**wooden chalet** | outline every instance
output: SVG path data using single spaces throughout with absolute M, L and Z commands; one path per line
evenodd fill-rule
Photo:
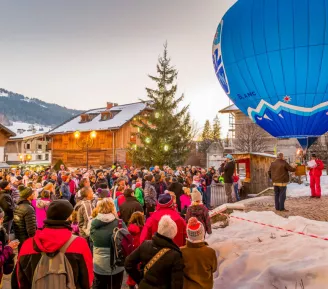
M 131 164 L 127 154 L 127 150 L 130 142 L 139 144 L 139 141 L 134 134 L 138 131 L 132 124 L 140 118 L 146 117 L 150 112 L 146 103 L 135 103 L 120 105 L 108 102 L 107 107 L 88 111 L 76 116 L 52 130 L 48 134 L 52 139 L 52 165 L 61 159 L 68 167 L 85 167 L 87 162 L 87 155 L 86 150 L 81 149 L 78 142 L 82 142 L 87 139 L 92 131 L 96 131 L 96 136 L 93 140 L 93 144 L 88 150 L 88 160 L 89 166 L 100 167 L 98 166 L 110 167 L 113 163 L 117 162 L 121 164 Z M 75 131 L 80 131 L 80 136 L 78 140 L 74 136 Z

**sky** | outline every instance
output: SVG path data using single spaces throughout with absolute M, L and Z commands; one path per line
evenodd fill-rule
M 0 20 L 0 87 L 12 91 L 71 108 L 86 110 L 105 106 L 107 101 L 123 104 L 147 99 L 145 87 L 154 87 L 153 82 L 148 78 L 148 74 L 155 75 L 158 56 L 163 52 L 163 44 L 168 41 L 168 51 L 174 65 L 178 71 L 178 95 L 185 93 L 184 104 L 189 104 L 191 116 L 201 129 L 206 119 L 213 120 L 219 110 L 229 105 L 229 101 L 216 78 L 212 63 L 212 44 L 218 23 L 224 14 L 236 0 L 123 0 L 101 0 L 97 1 L 81 0 L 66 0 L 46 1 L 42 0 L 16 1 L 5 0 L 0 2 L 1 15 Z M 223 128 L 222 135 L 226 135 L 228 128 L 228 116 L 219 116 Z

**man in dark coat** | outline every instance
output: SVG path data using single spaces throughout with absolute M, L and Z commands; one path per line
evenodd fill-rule
M 6 181 L 4 181 L 0 183 L 0 190 L 1 188 L 0 195 L 0 206 L 1 208 L 4 212 L 5 213 L 3 225 L 6 230 L 7 234 L 10 234 L 11 227 L 12 225 L 14 209 L 14 203 L 11 196 L 12 191 L 11 193 L 10 184 Z
M 224 172 L 223 176 L 224 180 L 225 190 L 228 200 L 228 203 L 232 203 L 233 202 L 232 195 L 233 176 L 233 175 L 235 171 L 235 163 L 233 159 L 232 155 L 228 154 L 226 157 L 226 163 L 224 167 Z
M 272 162 L 268 173 L 273 183 L 275 195 L 275 206 L 276 210 L 282 211 L 286 211 L 284 206 L 286 198 L 287 185 L 289 182 L 289 172 L 295 172 L 296 168 L 293 167 L 288 164 L 284 159 L 283 153 L 278 153 L 277 155 L 277 159 L 273 162 Z
M 169 191 L 174 192 L 176 197 L 176 201 L 178 208 L 179 212 L 181 212 L 181 207 L 180 196 L 184 194 L 183 190 L 183 186 L 182 184 L 178 182 L 177 178 L 173 177 L 175 178 L 172 178 L 172 182 L 170 186 L 168 188 Z
M 34 199 L 34 193 L 32 189 L 33 188 L 21 186 L 19 188 L 20 194 L 20 198 L 18 202 L 17 206 L 14 212 L 14 230 L 16 238 L 18 239 L 20 243 L 18 249 L 20 250 L 22 246 L 24 241 L 31 237 L 34 237 L 36 230 L 36 220 L 35 211 L 30 202 Z
M 144 242 L 130 255 L 126 259 L 125 264 L 125 268 L 127 272 L 138 285 L 138 288 L 147 289 L 154 289 L 152 288 L 163 289 L 169 288 L 174 289 L 183 289 L 183 274 L 184 264 L 181 251 L 177 245 L 172 240 L 177 233 L 177 227 L 175 222 L 168 215 L 164 215 L 159 222 L 157 233 L 153 237 L 151 241 L 149 240 Z M 162 256 L 151 265 L 149 263 L 160 251 L 162 252 Z M 147 264 L 148 269 L 145 273 L 144 269 Z M 139 270 L 139 263 L 141 263 L 141 270 Z M 166 248 L 168 249 L 166 252 L 162 250 Z
M 133 195 L 133 190 L 131 189 L 126 189 L 124 192 L 125 201 L 119 206 L 119 210 L 121 219 L 123 220 L 125 224 L 128 224 L 132 214 L 137 211 L 142 212 L 143 212 L 143 210 L 140 203 L 139 202 Z

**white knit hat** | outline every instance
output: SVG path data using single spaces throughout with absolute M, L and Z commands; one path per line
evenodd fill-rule
M 175 222 L 173 221 L 169 215 L 164 215 L 160 220 L 158 225 L 158 229 L 157 232 L 161 235 L 170 239 L 173 239 L 177 234 L 177 226 Z
M 192 191 L 191 195 L 192 199 L 193 202 L 202 201 L 202 196 L 200 192 L 199 192 L 195 187 Z
M 204 241 L 205 236 L 205 232 L 203 224 L 196 219 L 198 218 L 193 217 L 189 219 L 187 226 L 187 230 L 188 240 L 193 243 L 202 242 Z

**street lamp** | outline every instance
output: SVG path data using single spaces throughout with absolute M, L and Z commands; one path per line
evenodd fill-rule
M 89 165 L 88 161 L 89 155 L 89 149 L 93 146 L 94 142 L 94 138 L 95 139 L 97 135 L 96 131 L 91 131 L 89 135 L 85 138 L 81 139 L 80 140 L 81 134 L 79 131 L 75 131 L 73 135 L 76 140 L 76 142 L 77 146 L 86 151 L 86 163 L 87 169 L 89 169 Z

